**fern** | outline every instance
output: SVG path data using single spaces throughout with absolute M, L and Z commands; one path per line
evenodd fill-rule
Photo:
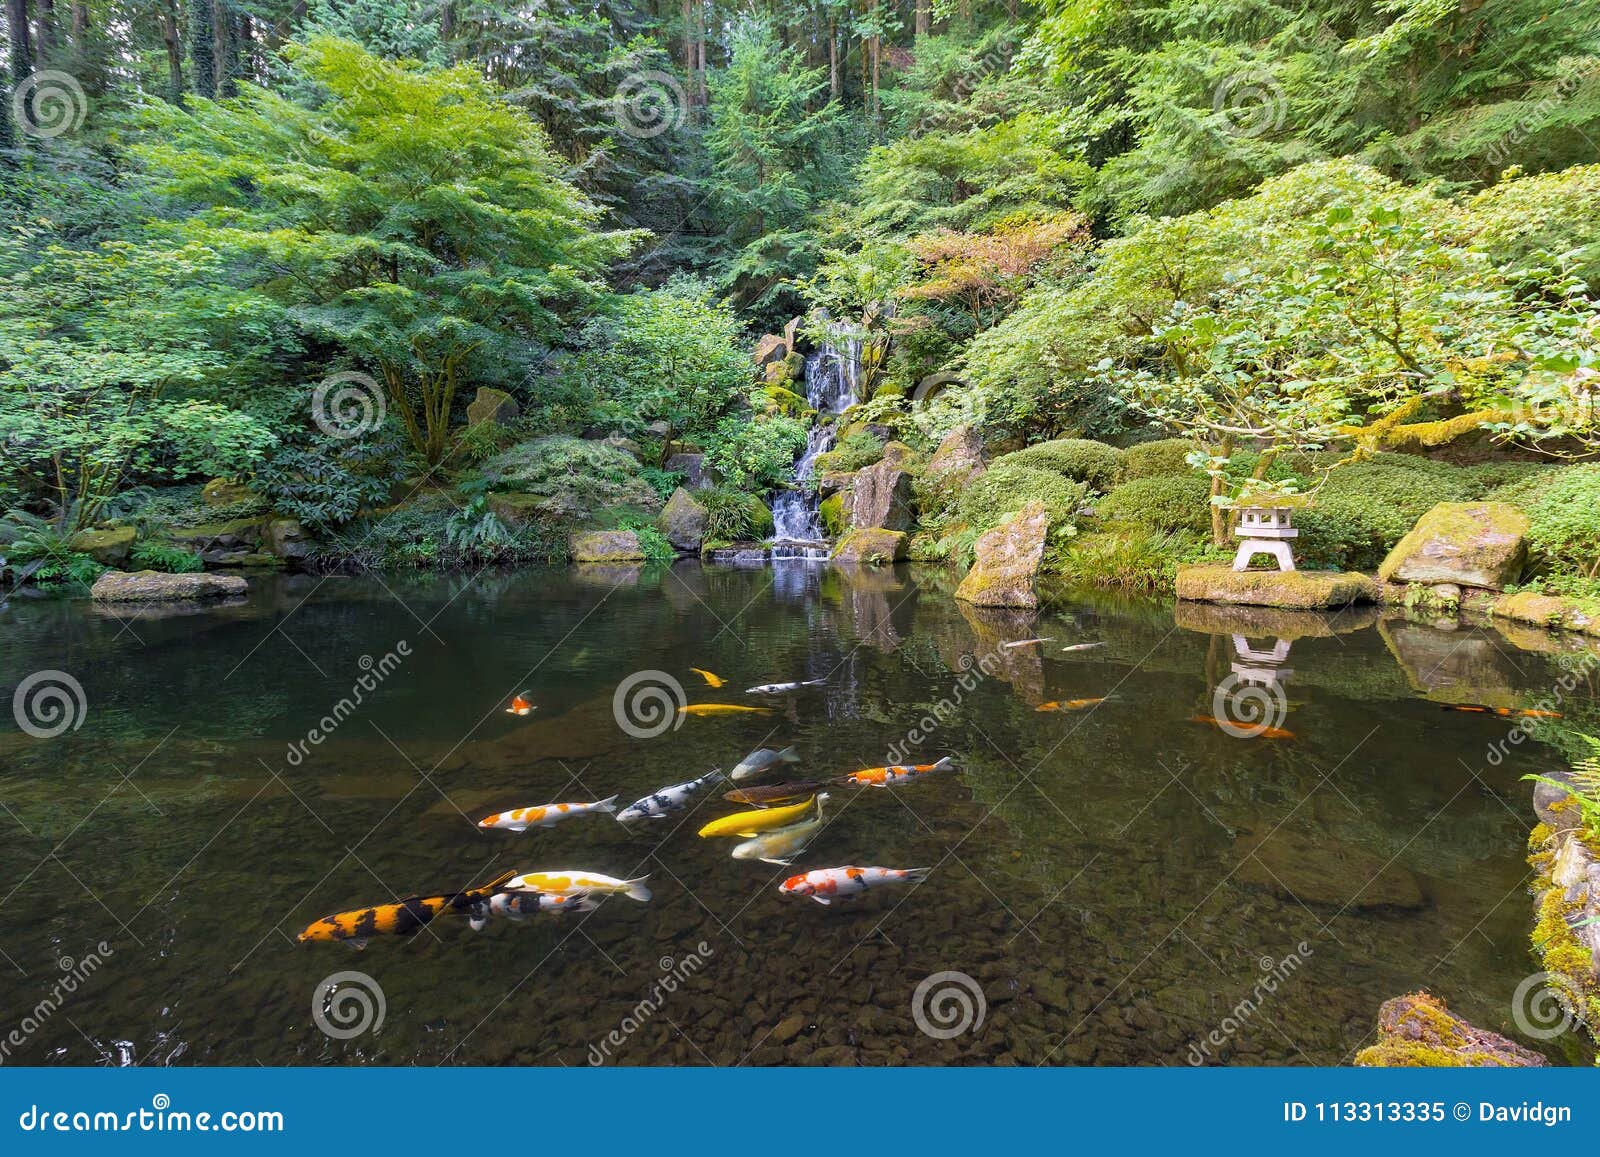
M 1582 824 L 1591 836 L 1600 840 L 1600 739 L 1581 734 L 1577 737 L 1590 747 L 1590 754 L 1575 761 L 1571 768 L 1568 780 L 1560 780 L 1547 776 L 1535 774 L 1524 776 L 1524 780 L 1559 788 L 1570 795 L 1579 810 Z

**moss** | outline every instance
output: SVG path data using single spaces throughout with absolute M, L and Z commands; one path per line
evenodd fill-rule
M 872 565 L 887 565 L 906 558 L 907 544 L 907 535 L 901 532 L 876 528 L 851 530 L 837 545 L 832 556 L 834 561 Z
M 804 397 L 780 384 L 768 384 L 762 391 L 777 411 L 794 418 L 803 418 L 813 411 Z
M 834 448 L 819 456 L 814 464 L 817 474 L 834 472 L 851 473 L 876 463 L 884 457 L 884 444 L 867 430 L 858 430 L 845 435 Z
M 1054 472 L 1076 481 L 1085 483 L 1096 492 L 1105 493 L 1117 484 L 1123 467 L 1123 452 L 1115 447 L 1088 439 L 1060 439 L 1027 447 L 996 459 L 993 465 L 999 467 L 1010 465 Z
M 1175 590 L 1180 599 L 1250 605 L 1310 609 L 1344 606 L 1356 602 L 1370 602 L 1376 598 L 1375 584 L 1365 575 L 1330 572 L 1282 571 L 1233 571 L 1228 565 L 1198 565 L 1179 568 Z
M 1200 448 L 1188 439 L 1175 438 L 1138 444 L 1127 448 L 1123 454 L 1123 468 L 1120 481 L 1126 482 L 1149 477 L 1194 474 L 1196 469 L 1187 462 L 1187 456 Z
M 999 524 L 1007 516 L 1033 500 L 1041 502 L 1050 516 L 1053 527 L 1075 523 L 1079 507 L 1088 499 L 1088 487 L 1083 483 L 1069 480 L 1059 473 L 1022 465 L 1002 459 L 993 464 L 986 472 L 966 485 L 957 498 L 955 514 L 960 524 L 981 532 Z
M 842 493 L 836 493 L 821 501 L 819 508 L 820 517 L 826 534 L 831 538 L 836 538 L 844 532 L 846 524 L 844 509 L 844 497 Z
M 1096 513 L 1106 523 L 1121 523 L 1154 531 L 1208 533 L 1211 525 L 1209 480 L 1195 473 L 1158 475 L 1133 480 L 1115 488 L 1097 504 Z

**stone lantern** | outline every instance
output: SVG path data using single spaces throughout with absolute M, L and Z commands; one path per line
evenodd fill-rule
M 1240 507 L 1233 532 L 1240 542 L 1232 567 L 1235 572 L 1247 570 L 1253 557 L 1258 554 L 1266 554 L 1275 559 L 1279 570 L 1292 571 L 1296 569 L 1290 543 L 1298 534 L 1291 521 L 1292 508 L 1279 506 Z

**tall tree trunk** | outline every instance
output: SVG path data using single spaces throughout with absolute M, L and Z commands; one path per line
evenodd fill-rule
M 166 50 L 168 66 L 168 99 L 170 103 L 182 107 L 184 98 L 183 53 L 176 8 L 177 0 L 163 0 L 162 13 L 162 35 Z
M 709 105 L 705 7 L 704 0 L 697 0 L 696 5 L 697 82 L 698 86 L 698 102 L 703 109 Z
M 878 25 L 879 13 L 879 0 L 868 0 L 868 12 L 870 21 L 871 35 L 868 42 L 868 53 L 870 64 L 870 85 L 869 114 L 875 126 L 878 122 L 880 109 L 879 92 L 882 42 L 881 31 Z
M 454 37 L 456 29 L 456 14 L 454 5 L 450 0 L 446 0 L 440 6 L 440 39 L 447 42 Z
M 236 77 L 237 73 L 237 34 L 235 26 L 235 16 L 229 0 L 212 0 L 213 55 L 216 95 L 220 97 L 228 97 L 237 95 Z
M 35 18 L 35 38 L 34 51 L 38 61 L 45 62 L 51 55 L 56 43 L 54 0 L 38 0 Z
M 931 0 L 914 0 L 914 33 L 916 38 L 920 39 L 929 35 L 931 31 Z
M 9 51 L 11 74 L 14 83 L 21 83 L 33 72 L 33 49 L 30 31 L 30 20 L 28 0 L 4 0 L 9 36 Z
M 247 13 L 242 13 L 239 18 L 238 35 L 238 62 L 239 75 L 247 80 L 254 81 L 257 76 L 257 46 L 253 18 Z
M 215 36 L 212 0 L 189 0 L 188 7 L 190 56 L 192 68 L 194 92 L 201 97 L 213 98 L 217 95 L 216 78 Z
M 682 42 L 683 66 L 686 83 L 686 100 L 689 107 L 686 112 L 690 121 L 694 121 L 694 109 L 696 102 L 695 66 L 696 62 L 693 16 L 693 0 L 681 0 L 680 15 L 682 26 Z
M 842 78 L 840 66 L 839 44 L 837 28 L 837 14 L 830 11 L 828 22 L 828 42 L 830 93 L 831 101 L 838 102 L 842 100 Z
M 73 0 L 71 7 L 71 36 L 75 47 L 81 52 L 86 48 L 85 42 L 89 30 L 90 20 L 87 0 Z

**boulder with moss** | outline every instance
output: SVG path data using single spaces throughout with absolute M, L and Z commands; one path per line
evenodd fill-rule
M 914 476 L 907 468 L 914 454 L 903 443 L 890 442 L 885 448 L 883 461 L 855 472 L 850 489 L 849 523 L 855 529 L 880 528 L 908 532 L 915 523 Z
M 239 505 L 256 500 L 258 496 L 244 483 L 225 478 L 214 478 L 205 484 L 201 492 L 201 501 L 204 506 L 215 508 Z
M 1260 570 L 1235 571 L 1226 565 L 1203 564 L 1179 567 L 1175 591 L 1179 599 L 1230 604 L 1307 609 L 1319 609 L 1376 601 L 1378 588 L 1369 576 L 1356 573 L 1333 572 Z
M 709 515 L 706 507 L 691 496 L 682 486 L 674 491 L 656 521 L 656 526 L 675 549 L 681 552 L 698 552 L 703 544 Z
M 137 572 L 107 571 L 98 578 L 91 589 L 91 597 L 97 601 L 120 602 L 171 601 L 217 598 L 244 595 L 249 586 L 243 577 L 206 573 L 171 573 L 146 570 Z
M 574 532 L 570 537 L 570 549 L 574 560 L 581 563 L 597 563 L 643 561 L 646 556 L 635 533 L 630 530 L 598 530 Z
M 860 528 L 848 532 L 837 545 L 831 559 L 836 562 L 872 565 L 886 565 L 906 559 L 908 536 L 903 532 L 881 528 Z
M 1499 590 L 1517 581 L 1526 560 L 1529 518 L 1523 511 L 1509 504 L 1484 502 L 1440 502 L 1425 514 L 1410 533 L 1399 541 L 1378 569 L 1379 579 L 1388 582 L 1458 585 Z
M 981 437 L 975 428 L 969 425 L 961 425 L 951 430 L 940 443 L 928 463 L 925 474 L 928 478 L 959 485 L 984 472 L 987 467 Z
M 1051 515 L 1043 502 L 1034 501 L 1024 505 L 1013 518 L 980 536 L 975 543 L 975 562 L 955 593 L 957 599 L 981 606 L 1023 608 L 1035 608 L 1039 604 L 1034 582 L 1043 559 L 1045 544 L 1051 524 Z
M 520 408 L 509 393 L 489 387 L 480 387 L 474 400 L 467 407 L 468 426 L 475 426 L 485 423 L 491 423 L 502 426 L 508 426 L 520 416 Z
M 71 550 L 89 556 L 102 565 L 110 567 L 118 567 L 127 561 L 136 537 L 136 531 L 132 526 L 102 530 L 83 530 L 73 535 L 69 544 Z
M 841 493 L 833 493 L 819 503 L 819 514 L 825 534 L 830 538 L 837 538 L 848 530 L 845 509 L 845 495 Z
M 757 366 L 763 366 L 783 360 L 789 352 L 789 346 L 784 337 L 767 333 L 758 339 L 752 356 Z
M 1359 1052 L 1353 1062 L 1359 1067 L 1542 1067 L 1548 1063 L 1542 1056 L 1501 1035 L 1474 1026 L 1448 1011 L 1444 1002 L 1422 991 L 1386 1001 L 1380 1008 L 1378 1020 L 1379 1042 Z

